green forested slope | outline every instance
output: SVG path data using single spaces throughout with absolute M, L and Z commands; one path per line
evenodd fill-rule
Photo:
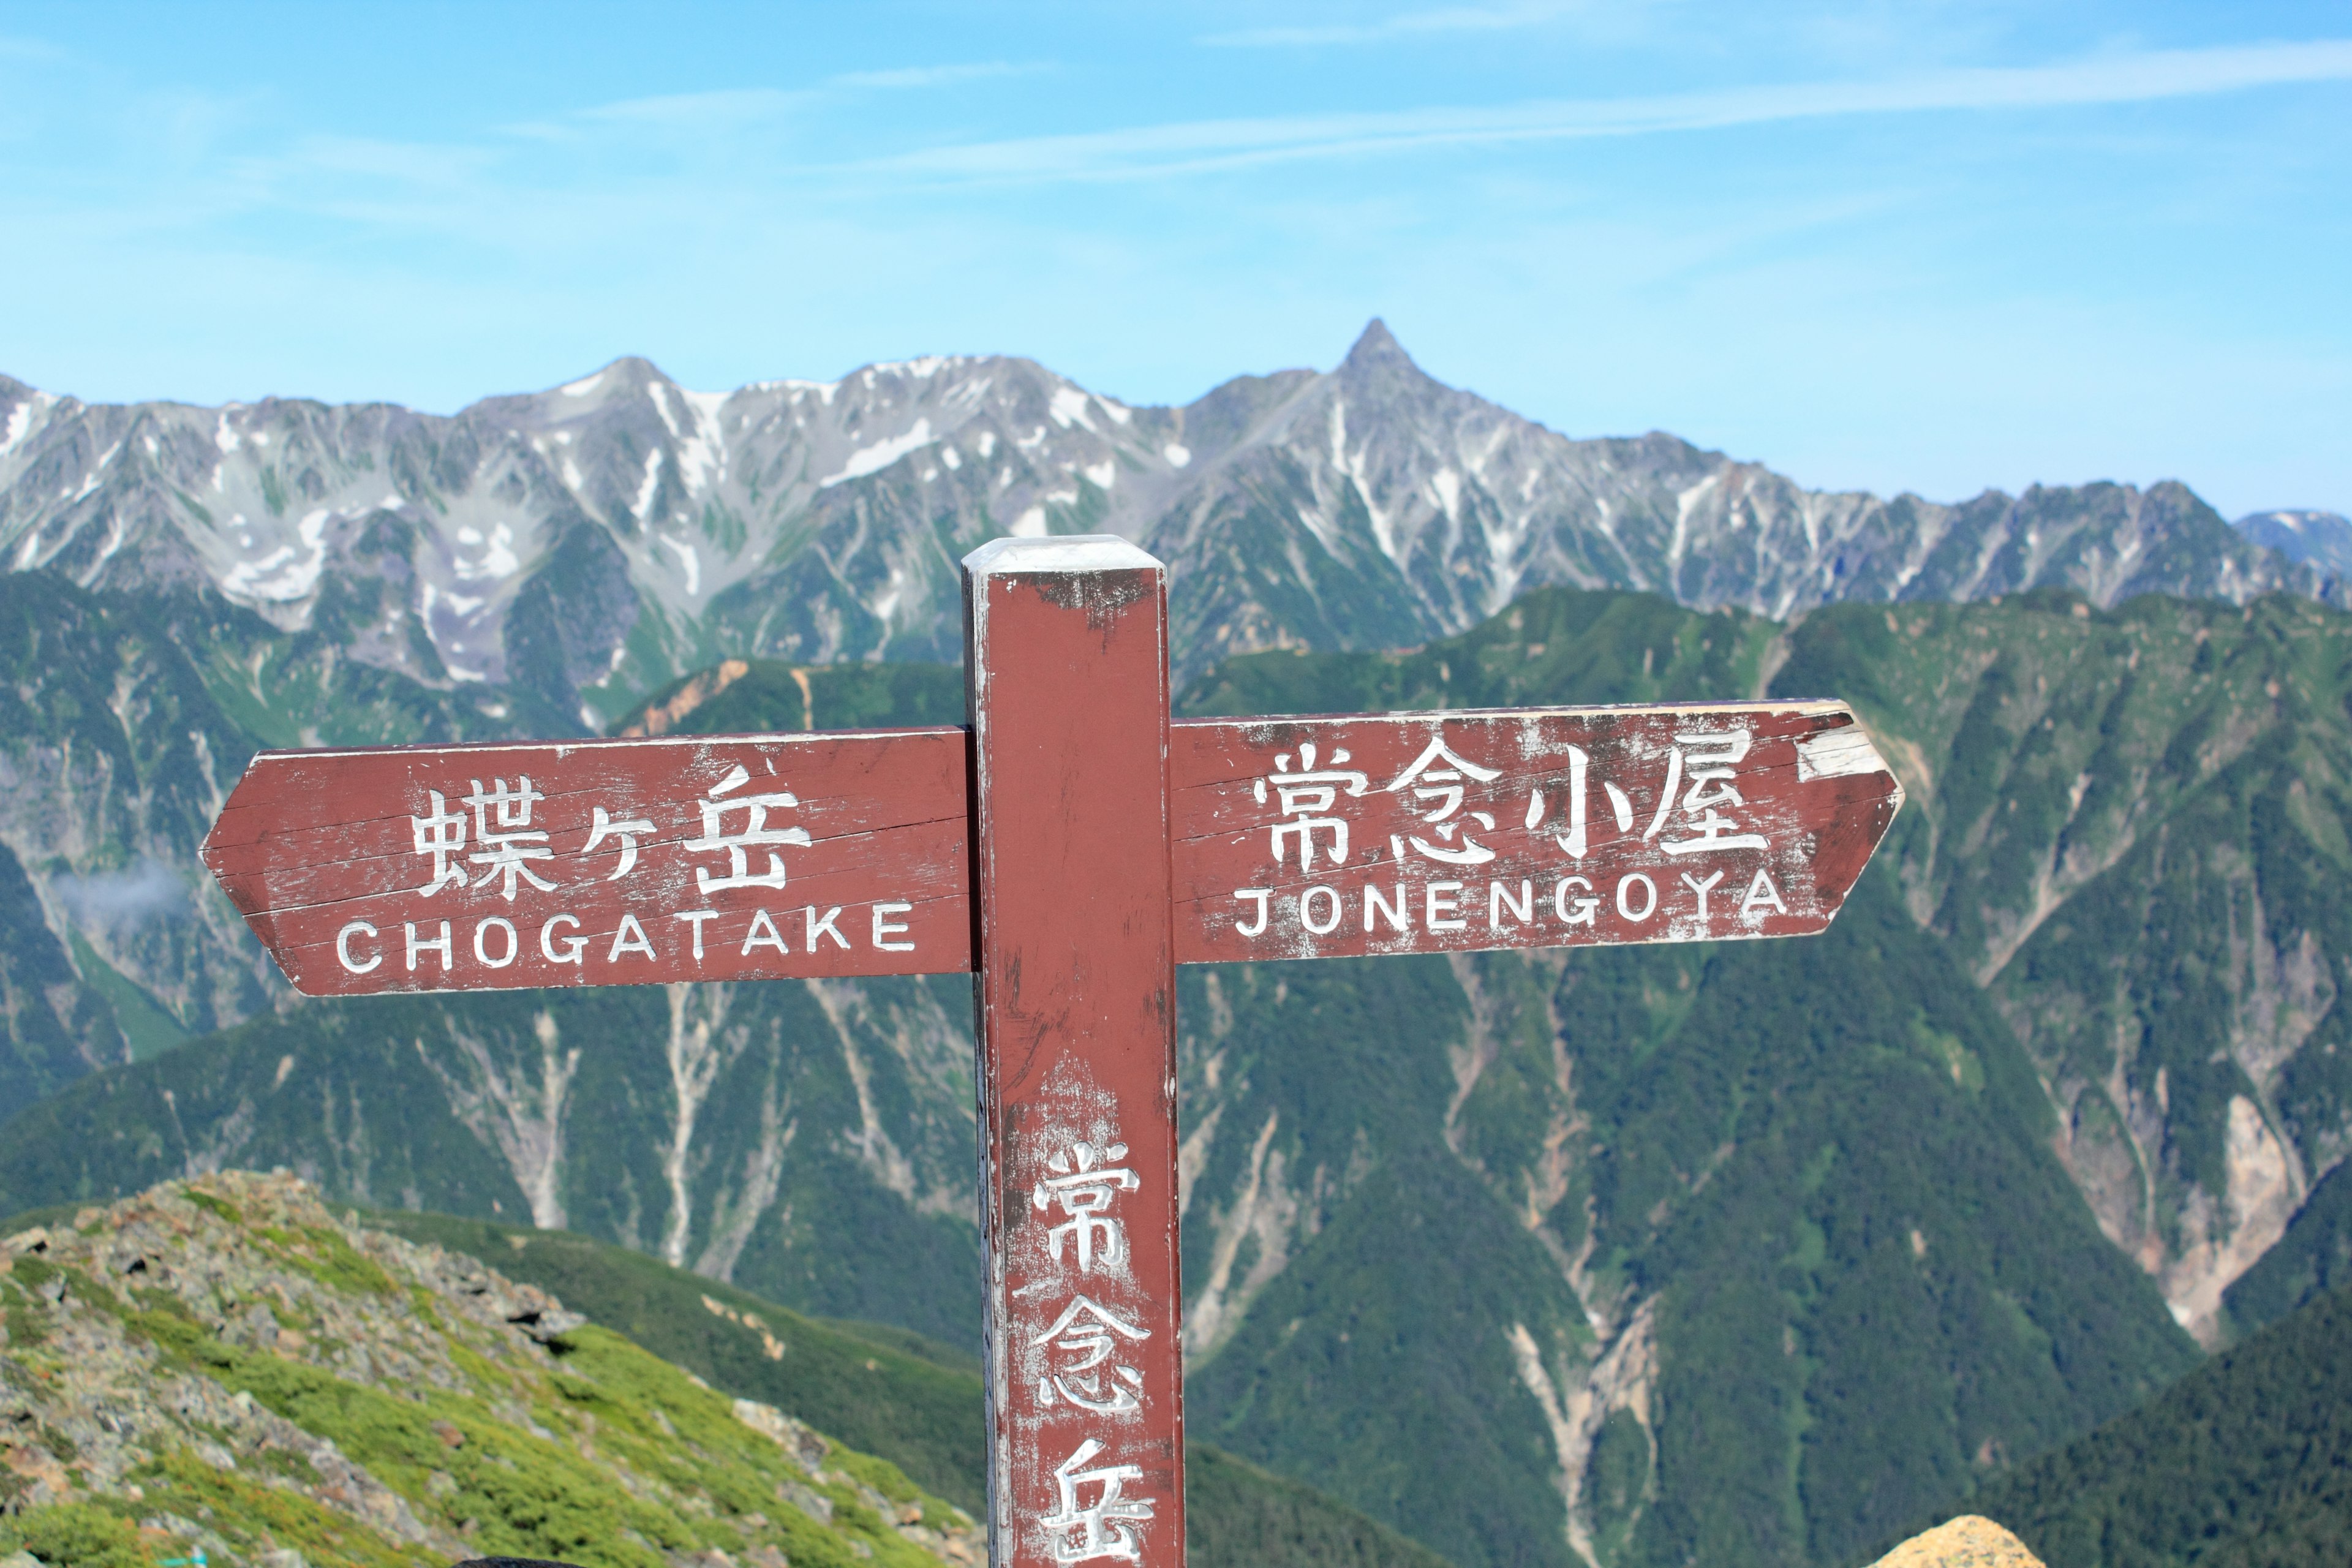
M 1404 964 L 1281 966 L 1215 979 L 1233 1016 L 1221 1071 L 1280 1075 L 1221 1098 L 1222 1113 L 1303 1140 L 1295 1157 L 1336 1166 L 1364 1127 L 1413 1121 L 1415 1106 L 1448 1108 L 1421 1136 L 1454 1170 L 1469 1169 L 1506 1225 L 1565 1263 L 1621 1357 L 1651 1363 L 1647 1388 L 1619 1364 L 1621 1411 L 1587 1437 L 1577 1487 L 1595 1549 L 1633 1562 L 1797 1562 L 1859 1548 L 2000 1459 L 2036 1451 L 2137 1400 L 2190 1361 L 2144 1278 L 2103 1240 L 2047 1147 L 2053 1121 L 2029 1058 L 1950 949 L 1907 918 L 1894 876 L 1869 878 L 1829 935 L 1809 943 L 1579 952 L 1544 963 L 1498 956 L 1430 967 L 1423 996 L 1405 995 Z M 1318 1375 L 1353 1344 L 1337 1313 L 1323 1343 L 1301 1349 L 1295 1320 L 1315 1293 L 1374 1303 L 1411 1386 L 1495 1387 L 1503 1369 L 1465 1376 L 1443 1352 L 1507 1341 L 1503 1312 L 1445 1288 L 1441 1260 L 1412 1248 L 1411 1215 L 1490 1256 L 1510 1248 L 1467 1222 L 1457 1180 L 1443 1203 L 1438 1181 L 1362 1194 L 1387 1213 L 1324 1228 L 1267 1287 L 1236 1336 L 1192 1381 L 1220 1437 L 1287 1468 L 1335 1459 L 1396 1489 L 1400 1513 L 1444 1510 L 1437 1500 L 1405 1503 L 1432 1432 L 1382 1414 L 1378 1374 Z M 1228 665 L 1193 706 L 1232 712 L 1732 696 L 1760 685 L 1777 628 L 1741 616 L 1695 617 L 1652 602 L 1563 594 L 1533 596 L 1476 635 L 1400 658 L 1265 656 Z M 1369 1071 L 1362 1046 L 1416 1029 L 1442 1049 L 1399 1054 L 1421 1081 Z M 1191 1278 L 1216 1242 L 1195 1229 L 1187 1247 Z M 1219 1006 L 1188 993 L 1187 1019 L 1217 1016 Z
M 2352 1290 L 2326 1294 L 2198 1369 L 2150 1403 L 2063 1448 L 1992 1480 L 1966 1505 L 2007 1525 L 2054 1568 L 2331 1568 L 2352 1560 Z
M 15 1111 L 100 1066 L 150 1053 L 268 1008 L 282 984 L 225 898 L 198 874 L 194 851 L 245 763 L 262 745 L 364 744 L 577 732 L 578 720 L 521 694 L 485 686 L 439 690 L 344 656 L 368 631 L 394 584 L 334 584 L 302 630 L 288 636 L 252 612 L 207 595 L 89 593 L 57 572 L 0 572 L 0 1117 Z

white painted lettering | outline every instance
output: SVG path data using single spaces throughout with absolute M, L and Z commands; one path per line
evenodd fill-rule
M 843 910 L 840 907 L 834 907 L 820 919 L 814 906 L 808 906 L 805 911 L 807 950 L 814 954 L 817 950 L 819 935 L 830 936 L 845 951 L 850 945 L 838 931 L 834 922 Z
M 1242 935 L 1253 937 L 1263 933 L 1268 926 L 1271 889 L 1241 889 L 1233 891 L 1236 900 L 1255 900 L 1255 924 L 1247 924 L 1236 919 L 1235 929 Z
M 1409 931 L 1408 902 L 1402 884 L 1398 885 L 1393 904 L 1376 886 L 1367 884 L 1364 890 L 1364 929 L 1368 933 L 1373 931 L 1375 910 L 1398 931 Z
M 1708 919 L 1709 912 L 1709 894 L 1712 889 L 1721 882 L 1726 873 L 1719 868 L 1703 880 L 1696 879 L 1687 871 L 1680 875 L 1681 882 L 1693 891 L 1696 899 L 1696 912 L 1701 920 Z
M 339 931 L 336 942 L 336 951 L 339 961 L 347 972 L 357 974 L 370 973 L 381 964 L 383 956 L 379 953 L 370 956 L 364 963 L 354 961 L 349 945 L 351 939 L 357 933 L 373 939 L 378 935 L 377 928 L 365 921 L 355 921 L 347 924 Z
M 520 942 L 516 929 L 511 922 L 502 917 L 494 917 L 478 923 L 473 934 L 473 949 L 478 961 L 493 969 L 501 969 L 512 963 L 518 955 Z M 485 938 L 494 928 L 504 931 L 504 949 L 502 956 L 492 958 Z
M 1580 876 L 1570 876 L 1559 879 L 1555 888 L 1553 901 L 1557 918 L 1565 925 L 1595 925 L 1600 900 L 1591 895 L 1591 883 Z M 1573 900 L 1573 913 L 1569 895 L 1571 888 L 1579 889 L 1579 896 Z
M 789 947 L 766 910 L 761 909 L 756 910 L 741 949 L 741 956 L 748 956 L 755 946 L 772 946 L 781 953 L 789 953 Z
M 1465 930 L 1466 921 L 1459 912 L 1461 906 L 1460 895 L 1463 884 L 1457 881 L 1439 881 L 1427 884 L 1424 894 L 1425 924 L 1429 930 Z
M 1631 832 L 1633 821 L 1633 811 L 1630 798 L 1622 789 L 1613 782 L 1603 781 L 1603 788 L 1612 808 L 1612 816 L 1621 833 Z
M 1757 908 L 1767 906 L 1780 913 L 1787 913 L 1786 906 L 1767 870 L 1759 868 L 1742 902 L 1741 911 L 1743 915 Z
M 551 917 L 543 924 L 540 938 L 542 953 L 551 963 L 579 964 L 584 963 L 581 955 L 589 942 L 585 937 L 572 935 L 559 939 L 554 933 L 558 925 L 568 925 L 575 929 L 581 924 L 577 917 L 569 913 L 561 913 Z M 556 945 L 559 940 L 566 944 L 564 951 L 559 952 Z
M 1667 773 L 1655 813 L 1642 837 L 1645 843 L 1656 836 L 1664 825 L 1675 805 L 1683 772 L 1683 752 L 1680 746 L 1671 749 Z
M 1691 784 L 1681 803 L 1691 838 L 1662 840 L 1659 847 L 1670 857 L 1733 848 L 1769 848 L 1768 838 L 1758 833 L 1741 831 L 1741 824 L 1723 815 L 1718 806 L 1744 807 L 1747 802 L 1734 783 L 1737 766 L 1747 756 L 1752 742 L 1751 731 L 1743 728 L 1719 732 L 1677 731 L 1675 757 L 1679 760 L 1686 747 L 1689 752 Z
M 1489 907 L 1489 931 L 1504 930 L 1503 914 L 1507 908 L 1516 922 L 1524 925 L 1533 923 L 1533 901 L 1532 880 L 1522 879 L 1517 897 L 1513 899 L 1507 884 L 1499 881 L 1490 882 Z
M 1300 748 L 1297 771 L 1293 771 L 1291 752 L 1278 753 L 1276 773 L 1255 783 L 1254 795 L 1261 804 L 1267 800 L 1267 784 L 1274 784 L 1279 810 L 1287 820 L 1271 828 L 1271 848 L 1278 866 L 1285 860 L 1285 837 L 1297 838 L 1301 871 L 1311 871 L 1318 832 L 1329 832 L 1333 841 L 1323 847 L 1333 865 L 1345 863 L 1349 848 L 1349 824 L 1344 817 L 1328 815 L 1342 791 L 1349 796 L 1362 796 L 1369 782 L 1365 773 L 1338 766 L 1351 759 L 1348 750 L 1335 747 L 1327 768 L 1317 770 L 1318 746 L 1309 742 Z
M 421 952 L 438 952 L 443 972 L 447 973 L 452 966 L 453 952 L 450 921 L 440 921 L 440 933 L 437 939 L 419 942 L 415 922 L 405 922 L 406 969 L 413 973 L 417 968 L 417 959 Z
M 615 821 L 604 806 L 595 806 L 593 812 L 591 833 L 579 852 L 583 856 L 592 852 L 608 837 L 617 839 L 620 846 L 616 868 L 604 880 L 616 881 L 627 876 L 638 860 L 638 838 L 656 833 L 655 824 L 648 819 L 637 818 Z
M 912 904 L 904 902 L 875 904 L 872 913 L 872 942 L 879 951 L 913 952 L 916 945 L 913 942 L 893 942 L 885 939 L 889 936 L 903 934 L 910 929 L 906 923 L 887 920 L 887 915 L 911 912 Z
M 642 926 L 633 914 L 625 913 L 607 957 L 607 963 L 616 963 L 625 953 L 635 952 L 651 959 L 656 959 L 657 955 Z
M 1635 872 L 1621 878 L 1617 885 L 1615 895 L 1617 911 L 1623 919 L 1637 924 L 1648 919 L 1654 912 L 1657 898 L 1655 884 L 1645 874 Z M 1643 889 L 1643 901 L 1638 914 L 1632 906 L 1628 892 L 1637 882 Z
M 805 827 L 773 828 L 768 826 L 767 814 L 772 809 L 799 807 L 798 798 L 785 789 L 727 799 L 722 798 L 750 781 L 749 770 L 738 763 L 721 781 L 710 786 L 699 806 L 703 828 L 701 837 L 685 841 L 683 847 L 695 854 L 726 854 L 729 869 L 715 877 L 708 868 L 696 868 L 697 886 L 703 897 L 714 890 L 738 887 L 783 888 L 786 882 L 786 867 L 772 847 L 809 847 L 813 841 Z M 722 831 L 723 815 L 735 810 L 746 813 L 746 823 L 732 834 Z M 767 870 L 758 873 L 750 868 L 749 853 L 755 848 L 766 850 Z
M 1055 1510 L 1037 1521 L 1047 1531 L 1052 1556 L 1058 1563 L 1077 1563 L 1109 1558 L 1136 1563 L 1141 1560 L 1141 1541 L 1131 1524 L 1154 1519 L 1155 1499 L 1129 1497 L 1123 1489 L 1143 1478 L 1143 1469 L 1133 1464 L 1108 1464 L 1087 1468 L 1105 1450 L 1101 1440 L 1088 1437 L 1053 1471 L 1059 1497 Z M 1099 1488 L 1091 1501 L 1085 1500 L 1085 1488 Z
M 1308 888 L 1300 895 L 1299 916 L 1302 926 L 1312 934 L 1327 934 L 1335 929 L 1342 917 L 1343 902 L 1337 889 L 1325 886 Z M 1318 895 L 1328 901 L 1328 915 L 1318 921 L 1317 913 L 1313 912 L 1313 902 Z
M 692 955 L 698 965 L 704 959 L 704 922 L 717 916 L 718 912 L 710 909 L 676 913 L 673 918 L 689 922 L 692 933 Z
M 1567 834 L 1556 836 L 1556 842 L 1572 858 L 1580 861 L 1585 857 L 1588 847 L 1586 795 L 1589 755 L 1580 749 L 1570 746 L 1567 750 L 1570 763 L 1570 826 Z M 1612 805 L 1621 819 L 1621 830 L 1630 825 L 1630 805 L 1623 803 L 1622 793 L 1610 785 Z M 1529 826 L 1531 832 L 1537 824 L 1531 819 Z

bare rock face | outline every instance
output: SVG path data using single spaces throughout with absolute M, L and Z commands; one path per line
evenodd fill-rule
M 1989 1519 L 1972 1515 L 1958 1517 L 1907 1542 L 1873 1564 L 1871 1568 L 2044 1568 L 2042 1562 L 2004 1528 Z

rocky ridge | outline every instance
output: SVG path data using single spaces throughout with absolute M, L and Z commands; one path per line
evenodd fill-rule
M 297 1178 L 230 1173 L 175 1184 L 6 1237 L 0 1260 L 0 1553 L 22 1545 L 40 1561 L 127 1564 L 199 1552 L 212 1563 L 432 1563 L 497 1553 L 663 1568 L 980 1562 L 985 1546 L 968 1516 L 918 1489 L 888 1463 L 847 1450 L 772 1406 L 728 1397 L 474 1259 L 340 1220 Z
M 546 393 L 488 398 L 448 417 L 379 404 L 87 405 L 0 377 L 0 557 L 15 571 L 48 567 L 89 588 L 214 590 L 292 635 L 330 616 L 345 658 L 447 689 L 528 689 L 593 731 L 659 686 L 723 658 L 953 658 L 960 648 L 956 560 L 989 536 L 1100 531 L 1139 541 L 1171 564 L 1180 679 L 1225 655 L 1274 647 L 1375 648 L 1459 633 L 1538 585 L 1635 588 L 1781 617 L 1845 600 L 1975 599 L 2050 584 L 2074 588 L 2104 606 L 2146 591 L 2243 600 L 2272 590 L 2341 597 L 2329 573 L 2242 538 L 2180 483 L 2038 488 L 1952 503 L 1807 489 L 1779 474 L 1669 436 L 1573 439 L 1433 379 L 1374 321 L 1338 368 L 1236 377 L 1182 407 L 1134 407 L 1014 356 L 938 357 L 866 366 L 834 382 L 772 380 L 719 394 L 690 391 L 634 357 Z

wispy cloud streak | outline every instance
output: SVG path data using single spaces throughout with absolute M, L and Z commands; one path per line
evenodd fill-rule
M 2116 55 L 2047 66 L 1954 69 L 1868 82 L 1817 82 L 1610 100 L 1549 100 L 1498 107 L 1220 120 L 936 148 L 877 161 L 866 167 L 945 179 L 1019 181 L 1113 180 L 1204 172 L 1283 160 L 1355 155 L 1434 146 L 1487 144 L 1722 129 L 1832 117 L 1961 110 L 2010 110 L 2137 102 L 2296 84 L 2352 80 L 2352 39 L 2326 40 Z
M 1501 6 L 1458 6 L 1400 13 L 1368 23 L 1280 26 L 1244 29 L 1201 37 L 1198 42 L 1213 47 L 1271 47 L 1372 43 L 1441 34 L 1494 32 L 1539 26 L 1554 20 L 1578 7 L 1560 3 L 1533 3 Z

